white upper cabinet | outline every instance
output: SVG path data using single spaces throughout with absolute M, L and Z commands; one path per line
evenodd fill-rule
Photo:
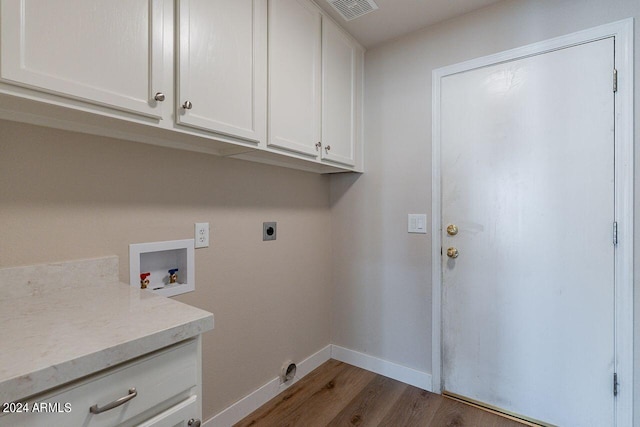
M 178 30 L 179 38 L 177 54 L 178 73 L 177 82 L 176 111 L 177 123 L 230 136 L 256 143 L 264 143 L 266 139 L 267 77 L 267 48 L 266 44 L 267 30 L 266 0 L 180 0 L 178 4 Z
M 161 94 L 172 89 L 160 87 L 163 80 L 163 55 L 164 15 L 167 11 L 163 0 L 96 1 L 78 0 L 1 0 L 0 77 L 3 81 L 49 93 L 60 95 L 160 119 L 162 103 L 153 99 L 159 92 L 158 99 L 162 99 Z
M 358 127 L 359 123 L 358 114 L 360 110 L 359 89 L 362 59 L 363 52 L 360 47 L 331 20 L 324 18 L 322 27 L 322 159 L 350 166 L 355 166 L 355 153 L 357 140 L 359 136 Z
M 362 171 L 362 87 L 363 49 L 311 0 L 0 0 L 0 118 L 194 151 L 239 158 L 318 172 Z
M 315 144 L 320 144 L 321 72 L 321 14 L 317 7 L 310 0 L 269 0 L 268 20 L 269 66 L 269 129 L 268 146 L 285 149 L 315 158 L 320 153 Z

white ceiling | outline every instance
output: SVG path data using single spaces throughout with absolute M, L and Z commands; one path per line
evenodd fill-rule
M 317 4 L 327 12 L 363 45 L 368 48 L 428 26 L 470 12 L 500 0 L 374 0 L 379 9 L 348 22 L 344 20 L 326 0 L 315 0 Z

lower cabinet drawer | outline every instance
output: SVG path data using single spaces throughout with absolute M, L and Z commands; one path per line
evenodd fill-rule
M 196 420 L 198 415 L 197 396 L 191 396 L 191 397 L 182 402 L 179 403 L 162 413 L 142 423 L 137 425 L 137 427 L 194 427 L 197 425 Z M 194 421 L 190 424 L 190 420 Z
M 131 419 L 147 412 L 149 419 L 165 410 L 177 401 L 185 401 L 198 382 L 197 341 L 190 341 L 96 375 L 66 388 L 58 394 L 44 394 L 41 398 L 35 397 L 24 402 L 27 406 L 29 412 L 9 414 L 0 418 L 0 426 L 48 427 L 55 426 L 111 427 L 130 424 Z M 167 425 L 162 422 L 156 425 Z M 126 402 L 115 406 L 122 401 Z

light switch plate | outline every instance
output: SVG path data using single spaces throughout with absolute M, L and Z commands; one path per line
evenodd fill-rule
M 426 234 L 427 218 L 426 214 L 408 214 L 408 233 L 413 233 Z

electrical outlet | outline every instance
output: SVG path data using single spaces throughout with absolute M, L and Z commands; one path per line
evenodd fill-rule
M 276 240 L 277 223 L 275 222 L 264 222 L 263 225 L 263 241 L 267 241 Z
M 195 248 L 204 248 L 209 247 L 209 223 L 195 223 Z

